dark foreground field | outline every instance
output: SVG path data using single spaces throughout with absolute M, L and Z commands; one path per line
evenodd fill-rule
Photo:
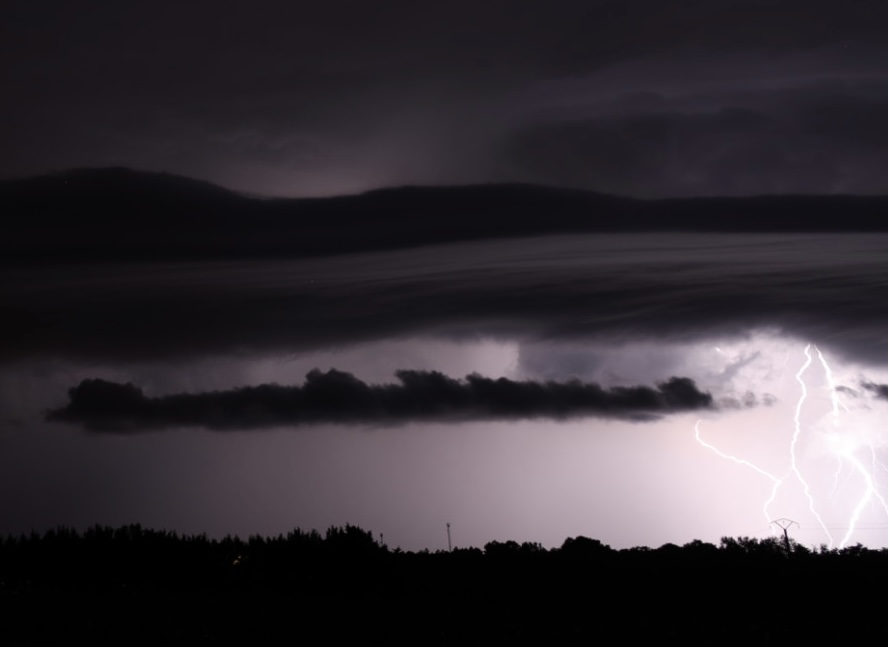
M 552 551 L 531 543 L 493 542 L 480 549 L 411 553 L 388 549 L 357 527 L 332 528 L 324 535 L 297 531 L 275 538 L 214 540 L 130 528 L 94 528 L 83 534 L 63 530 L 22 538 L 6 538 L 0 545 L 0 645 L 83 643 L 90 644 L 313 644 L 317 642 L 355 644 L 617 644 L 636 643 L 788 645 L 835 640 L 847 645 L 884 634 L 884 579 L 888 571 L 888 551 L 857 547 L 814 551 L 773 540 L 723 539 L 719 547 L 701 542 L 617 551 L 585 537 L 569 539 Z

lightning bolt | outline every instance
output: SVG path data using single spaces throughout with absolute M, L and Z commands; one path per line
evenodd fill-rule
M 829 418 L 829 430 L 821 433 L 827 449 L 837 462 L 830 498 L 834 497 L 840 489 L 839 479 L 846 465 L 851 469 L 842 482 L 842 490 L 849 480 L 858 475 L 863 484 L 863 491 L 855 498 L 841 538 L 838 543 L 839 548 L 845 547 L 860 527 L 862 515 L 868 506 L 877 502 L 888 517 L 888 503 L 878 488 L 876 477 L 879 470 L 888 471 L 883 463 L 878 460 L 876 449 L 871 442 L 853 429 L 842 429 L 842 414 L 850 412 L 849 407 L 843 402 L 831 368 L 817 345 L 813 347 L 827 381 L 831 406 Z M 696 421 L 694 430 L 697 443 L 722 458 L 747 467 L 772 482 L 770 494 L 762 505 L 762 512 L 769 526 L 772 519 L 770 509 L 787 478 L 791 477 L 800 484 L 810 513 L 828 540 L 828 548 L 832 548 L 835 542 L 830 530 L 820 513 L 813 489 L 802 469 L 800 450 L 803 437 L 811 434 L 802 421 L 802 414 L 810 395 L 805 376 L 814 360 L 811 353 L 812 345 L 808 344 L 804 349 L 805 360 L 795 374 L 800 393 L 794 409 L 791 438 L 788 448 L 790 467 L 786 475 L 781 478 L 748 460 L 729 454 L 703 439 L 700 428 L 701 420 Z M 869 460 L 861 460 L 858 452 L 865 448 L 869 452 Z M 720 354 L 724 354 L 721 349 L 715 348 Z
M 838 424 L 839 412 L 840 407 L 847 411 L 849 410 L 847 406 L 842 403 L 839 398 L 838 391 L 836 387 L 832 371 L 818 347 L 814 347 L 818 355 L 820 361 L 825 373 L 829 387 L 832 404 L 832 412 L 834 423 Z
M 877 488 L 874 476 L 875 467 L 878 463 L 875 450 L 872 444 L 868 444 L 873 464 L 873 469 L 869 471 L 853 453 L 856 448 L 853 444 L 839 442 L 833 446 L 838 450 L 834 452 L 841 465 L 846 460 L 862 478 L 865 485 L 864 491 L 853 509 L 846 532 L 839 544 L 840 549 L 846 545 L 857 528 L 862 513 L 866 506 L 875 499 L 879 501 L 883 510 L 888 516 L 888 504 Z M 834 428 L 839 426 L 839 408 L 849 411 L 848 407 L 840 401 L 832 371 L 820 350 L 814 346 L 826 376 L 832 401 L 832 416 Z
M 783 480 L 764 470 L 748 460 L 742 459 L 724 452 L 702 439 L 700 432 L 700 419 L 695 423 L 695 437 L 698 443 L 722 458 L 726 459 L 747 467 L 762 475 L 772 481 L 773 484 L 770 495 L 763 504 L 762 510 L 767 524 L 769 524 L 772 518 L 769 511 L 770 506 L 775 499 L 780 486 Z
M 831 534 L 816 509 L 813 496 L 810 491 L 810 487 L 799 469 L 796 449 L 801 432 L 801 426 L 800 417 L 803 405 L 808 396 L 807 386 L 802 377 L 812 362 L 812 358 L 810 354 L 810 343 L 805 348 L 804 352 L 806 360 L 795 376 L 801 388 L 801 394 L 796 406 L 794 418 L 794 431 L 790 446 L 791 470 L 801 484 L 809 505 L 809 509 L 828 539 L 828 547 L 832 548 L 834 541 Z

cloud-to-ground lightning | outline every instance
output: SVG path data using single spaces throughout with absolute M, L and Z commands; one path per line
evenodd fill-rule
M 753 470 L 771 480 L 773 484 L 770 495 L 763 504 L 762 510 L 767 524 L 771 521 L 770 507 L 777 495 L 778 491 L 783 479 L 777 477 L 749 461 L 726 453 L 701 438 L 700 431 L 700 419 L 695 423 L 695 437 L 698 443 L 721 457 L 732 461 L 738 464 L 743 465 Z
M 830 404 L 829 416 L 811 421 L 809 408 L 816 403 L 815 390 L 805 376 L 814 361 L 811 352 L 812 344 L 804 347 L 804 360 L 794 375 L 799 392 L 792 415 L 792 434 L 787 447 L 781 439 L 774 455 L 786 452 L 789 464 L 786 474 L 780 477 L 749 460 L 729 453 L 704 440 L 701 435 L 699 419 L 695 426 L 695 440 L 720 457 L 745 466 L 772 482 L 771 492 L 762 507 L 766 520 L 771 521 L 771 510 L 782 488 L 791 480 L 801 487 L 807 510 L 817 529 L 827 538 L 827 548 L 847 546 L 857 531 L 864 528 L 861 521 L 868 506 L 877 503 L 880 511 L 888 518 L 888 503 L 878 484 L 879 468 L 885 469 L 878 457 L 874 437 L 866 425 L 860 427 L 853 419 L 853 411 L 843 399 L 850 390 L 837 387 L 833 371 L 820 349 L 813 346 L 825 378 Z M 821 498 L 821 490 L 814 486 L 820 481 L 813 449 L 823 449 L 819 453 L 822 461 L 824 451 L 835 459 L 837 466 L 831 477 L 832 484 L 827 500 Z M 832 526 L 824 518 L 826 509 L 831 510 L 830 517 L 841 516 L 840 522 Z M 844 531 L 837 543 L 830 530 Z M 846 467 L 850 469 L 840 484 L 839 478 Z M 858 483 L 862 483 L 862 492 L 855 489 Z M 785 438 L 777 433 L 772 438 Z M 809 450 L 805 455 L 802 451 L 803 447 Z M 844 503 L 838 496 L 844 494 Z
M 812 362 L 810 351 L 810 343 L 804 349 L 806 360 L 794 377 L 801 387 L 801 393 L 796 405 L 794 419 L 794 429 L 790 445 L 791 471 L 801 484 L 808 503 L 809 510 L 821 528 L 828 538 L 828 547 L 832 548 L 834 542 L 833 538 L 816 507 L 809 483 L 804 477 L 799 467 L 798 452 L 798 444 L 802 431 L 800 418 L 803 405 L 808 397 L 808 389 L 803 376 Z
M 847 433 L 842 433 L 838 430 L 840 419 L 840 408 L 846 412 L 850 409 L 840 400 L 840 393 L 836 386 L 832 371 L 820 350 L 815 346 L 817 354 L 825 373 L 832 400 L 832 421 L 834 428 L 829 435 L 832 442 L 828 445 L 838 459 L 840 467 L 846 461 L 851 465 L 864 481 L 865 486 L 864 491 L 853 508 L 846 532 L 839 544 L 840 549 L 846 545 L 856 529 L 863 511 L 868 504 L 874 499 L 879 501 L 883 510 L 888 516 L 888 504 L 877 488 L 874 474 L 877 462 L 875 449 L 871 443 L 863 443 L 868 448 L 872 458 L 873 468 L 870 472 L 854 454 L 860 443 L 855 439 L 849 439 Z

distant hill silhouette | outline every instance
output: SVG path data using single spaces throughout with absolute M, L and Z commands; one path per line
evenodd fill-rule
M 646 201 L 582 191 L 521 184 L 390 188 L 351 196 L 303 199 L 266 199 L 247 196 L 204 182 L 167 174 L 142 172 L 121 168 L 75 170 L 41 177 L 0 182 L 0 254 L 6 260 L 87 260 L 255 257 L 275 256 L 294 257 L 398 248 L 458 241 L 567 233 L 662 231 L 738 232 L 888 232 L 888 196 L 769 196 L 738 198 L 695 198 Z

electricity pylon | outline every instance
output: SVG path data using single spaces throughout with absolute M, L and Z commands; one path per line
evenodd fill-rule
M 784 518 L 780 518 L 769 522 L 776 525 L 783 530 L 785 547 L 787 555 L 791 554 L 791 547 L 788 535 L 788 529 L 794 524 L 799 527 L 799 524 L 792 520 Z

